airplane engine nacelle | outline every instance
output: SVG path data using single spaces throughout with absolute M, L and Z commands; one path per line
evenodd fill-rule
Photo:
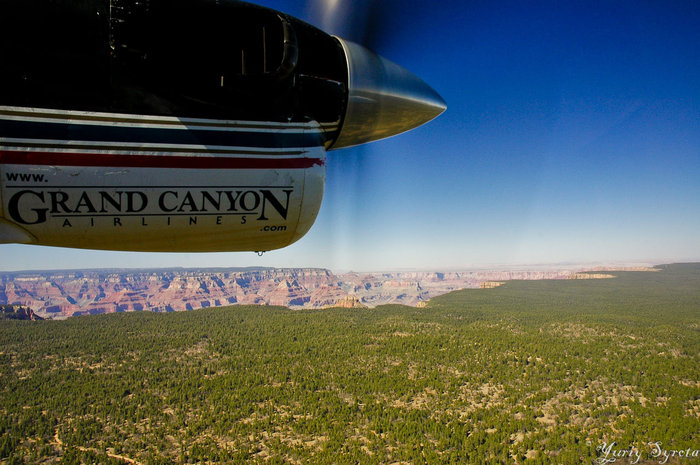
M 234 0 L 6 0 L 0 6 L 0 241 L 81 248 L 141 251 L 265 251 L 284 247 L 303 237 L 315 220 L 323 197 L 326 151 L 381 139 L 413 128 L 439 115 L 445 107 L 441 97 L 417 77 L 359 45 L 332 36 L 283 13 Z

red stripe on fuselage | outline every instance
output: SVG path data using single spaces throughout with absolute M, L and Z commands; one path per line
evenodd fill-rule
M 302 157 L 292 158 L 266 158 L 218 157 L 154 155 L 129 155 L 94 153 L 37 152 L 33 151 L 6 151 L 0 150 L 0 164 L 11 164 L 53 166 L 109 167 L 152 168 L 220 169 L 305 169 L 326 164 L 323 159 Z

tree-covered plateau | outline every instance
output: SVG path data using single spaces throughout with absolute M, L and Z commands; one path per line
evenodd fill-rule
M 568 464 L 593 463 L 601 458 L 601 444 L 615 444 L 618 449 L 635 447 L 649 456 L 649 443 L 660 443 L 665 450 L 700 450 L 700 264 L 666 265 L 657 272 L 615 272 L 616 279 L 555 281 L 511 281 L 496 289 L 460 291 L 434 299 L 424 308 L 386 306 L 370 309 L 291 310 L 273 307 L 231 307 L 165 314 L 139 312 L 79 317 L 61 321 L 0 321 L 0 463 L 122 464 L 251 463 L 280 464 L 467 464 L 471 463 Z M 674 457 L 666 463 L 697 463 L 700 459 Z

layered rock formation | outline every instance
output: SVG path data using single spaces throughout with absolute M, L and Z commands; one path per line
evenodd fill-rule
M 335 304 L 330 307 L 333 308 L 367 308 L 367 306 L 362 303 L 360 299 L 355 296 L 347 296 L 338 300 Z
M 10 272 L 0 273 L 0 304 L 15 304 L 31 308 L 40 316 L 52 318 L 78 315 L 132 311 L 180 311 L 235 304 L 258 305 L 279 305 L 294 308 L 318 308 L 332 306 L 373 306 L 390 303 L 397 303 L 414 306 L 435 296 L 463 288 L 479 288 L 481 283 L 519 279 L 565 279 L 571 275 L 571 271 L 496 271 L 432 272 L 352 273 L 336 274 L 324 269 L 287 269 L 256 268 L 252 269 L 179 269 Z
M 42 320 L 44 319 L 34 313 L 32 309 L 18 305 L 0 305 L 0 319 L 33 320 L 31 321 Z

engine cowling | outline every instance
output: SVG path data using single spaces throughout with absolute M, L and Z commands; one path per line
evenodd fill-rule
M 395 135 L 429 121 L 446 109 L 443 100 L 418 77 L 359 45 L 329 35 L 288 15 L 235 0 L 102 0 L 55 2 L 47 0 L 16 0 L 1 7 L 0 56 L 4 68 L 0 76 L 0 241 L 80 248 L 145 251 L 264 251 L 284 247 L 301 238 L 313 224 L 321 205 L 325 179 L 325 150 L 352 146 Z

